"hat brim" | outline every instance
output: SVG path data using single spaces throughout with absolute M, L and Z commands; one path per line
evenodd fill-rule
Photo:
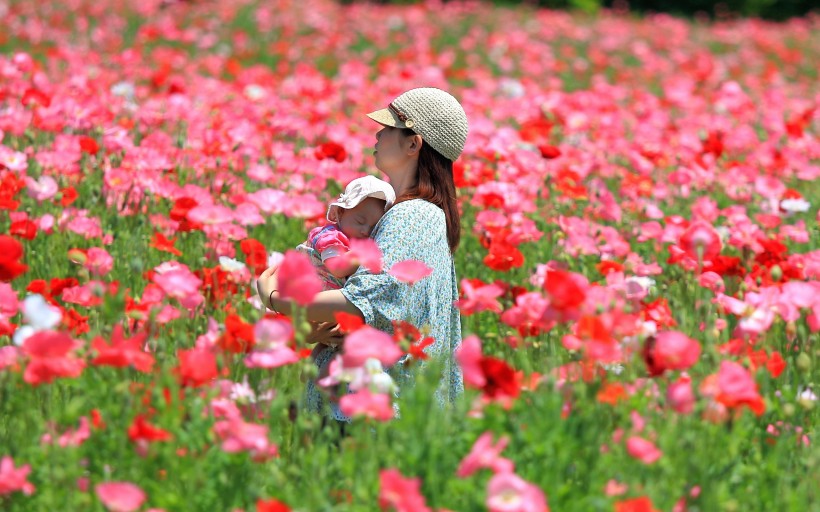
M 386 108 L 379 110 L 367 114 L 368 117 L 380 124 L 386 126 L 400 128 L 408 128 L 404 122 L 400 120 L 396 114 L 391 110 Z

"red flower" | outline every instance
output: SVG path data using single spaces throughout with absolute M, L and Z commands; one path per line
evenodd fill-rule
M 537 146 L 543 158 L 548 159 L 553 159 L 558 157 L 562 154 L 559 148 L 546 144 Z
M 546 279 L 544 285 L 544 289 L 549 295 L 551 307 L 561 311 L 576 309 L 583 303 L 586 298 L 585 291 L 571 273 L 559 270 L 547 272 Z
M 319 161 L 327 158 L 332 159 L 338 162 L 342 162 L 347 158 L 347 154 L 345 148 L 336 142 L 330 141 L 319 145 L 314 151 L 314 155 Z
M 96 155 L 99 151 L 99 146 L 97 142 L 94 138 L 87 136 L 79 136 L 79 142 L 82 152 L 91 155 Z
M 516 373 L 506 362 L 500 359 L 484 356 L 480 362 L 480 366 L 485 377 L 486 383 L 483 388 L 483 395 L 487 398 L 491 399 L 514 398 L 520 396 L 520 374 Z
M 127 431 L 129 439 L 135 443 L 140 443 L 166 441 L 172 439 L 172 434 L 167 431 L 148 423 L 142 415 L 137 415 L 129 427 Z
M 655 322 L 658 328 L 664 328 L 675 327 L 677 324 L 675 320 L 672 316 L 671 310 L 668 305 L 668 301 L 664 298 L 660 298 L 648 304 L 644 304 L 641 313 L 642 318 L 648 321 L 650 320 Z
M 256 512 L 289 512 L 292 510 L 286 504 L 272 498 L 267 500 L 259 499 L 256 504 Z
M 514 246 L 504 243 L 498 243 L 492 242 L 490 245 L 490 251 L 483 261 L 486 266 L 491 269 L 502 272 L 506 272 L 513 268 L 521 267 L 524 263 L 524 258 L 522 253 Z
M 174 245 L 177 239 L 176 237 L 168 239 L 162 233 L 156 232 L 151 242 L 150 247 L 154 248 L 160 251 L 167 252 L 173 254 L 177 256 L 181 256 L 182 252 L 177 249 Z
M 44 383 L 49 383 L 57 378 L 66 377 L 71 378 L 78 377 L 85 367 L 85 363 L 71 354 L 76 347 L 75 342 L 66 333 L 51 331 L 39 331 L 24 341 L 22 351 L 31 359 L 24 373 L 24 381 L 35 386 Z
M 189 221 L 187 218 L 188 212 L 200 204 L 195 199 L 188 197 L 177 198 L 168 216 L 173 220 L 179 222 L 178 230 L 181 232 L 194 231 L 202 228 L 202 225 L 198 223 Z
M 225 320 L 225 331 L 217 341 L 217 345 L 224 350 L 233 353 L 246 353 L 250 351 L 255 344 L 254 329 L 254 325 L 244 322 L 241 317 L 235 314 L 229 314 Z
M 430 357 L 424 352 L 424 348 L 433 344 L 435 340 L 431 337 L 426 337 L 417 343 L 410 346 L 408 352 L 411 355 L 416 359 L 425 360 Z
M 92 342 L 92 348 L 98 352 L 98 356 L 90 362 L 94 365 L 103 366 L 124 367 L 133 366 L 137 371 L 148 373 L 154 364 L 154 356 L 143 350 L 147 334 L 143 332 L 138 334 L 131 338 L 123 338 L 123 326 L 117 325 L 112 332 L 111 346 L 102 337 L 96 337 Z
M 250 238 L 240 241 L 240 248 L 242 252 L 246 257 L 246 263 L 251 269 L 254 275 L 258 275 L 267 268 L 267 252 L 265 246 L 257 240 Z
M 9 234 L 28 240 L 33 240 L 36 236 L 38 230 L 37 225 L 32 220 L 27 219 L 12 222 L 9 229 Z
M 28 266 L 19 261 L 23 256 L 23 247 L 21 243 L 12 237 L 5 235 L 0 235 L 0 281 L 9 282 L 24 273 L 28 270 Z
M 183 386 L 199 387 L 217 377 L 218 371 L 215 357 L 213 353 L 205 349 L 197 348 L 187 350 L 178 350 L 179 364 L 177 371 Z
M 615 505 L 615 512 L 658 512 L 654 507 L 651 501 L 648 497 L 643 496 L 638 498 L 630 499 L 618 502 Z
M 74 203 L 79 196 L 77 192 L 74 187 L 70 186 L 62 190 L 61 193 L 60 205 L 64 207 L 69 206 Z
M 335 312 L 334 316 L 339 326 L 340 331 L 346 334 L 353 332 L 365 325 L 364 320 L 359 316 L 342 312 Z

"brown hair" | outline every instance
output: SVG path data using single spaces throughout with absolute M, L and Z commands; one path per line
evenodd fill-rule
M 396 199 L 396 203 L 417 198 L 423 199 L 436 205 L 444 211 L 446 222 L 448 243 L 451 253 L 455 251 L 460 241 L 460 217 L 456 197 L 456 192 L 453 173 L 453 162 L 435 150 L 428 143 L 423 143 L 419 154 L 417 178 L 416 185 Z M 405 136 L 417 135 L 410 129 L 401 130 Z

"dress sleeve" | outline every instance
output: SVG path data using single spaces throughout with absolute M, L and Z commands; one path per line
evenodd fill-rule
M 383 216 L 373 233 L 373 237 L 383 254 L 383 271 L 375 275 L 362 266 L 348 279 L 342 291 L 346 298 L 361 311 L 367 324 L 384 332 L 393 333 L 393 320 L 415 321 L 411 305 L 424 304 L 427 291 L 424 280 L 412 286 L 401 282 L 387 272 L 395 263 L 411 259 L 425 261 L 431 244 L 443 234 L 439 232 L 443 226 L 445 239 L 446 229 L 443 212 L 432 206 L 436 210 L 411 208 L 399 203 Z M 441 214 L 439 220 L 435 210 Z

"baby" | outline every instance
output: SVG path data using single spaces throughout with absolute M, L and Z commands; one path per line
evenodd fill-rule
M 367 176 L 350 181 L 342 195 L 329 206 L 327 214 L 328 225 L 318 227 L 311 230 L 306 241 L 298 246 L 297 250 L 308 255 L 323 281 L 323 286 L 325 290 L 342 288 L 347 278 L 357 270 L 358 265 L 353 263 L 333 264 L 332 260 L 346 254 L 350 249 L 350 239 L 367 238 L 386 210 L 390 208 L 395 200 L 395 193 L 388 183 L 373 176 Z
M 343 288 L 347 278 L 357 270 L 359 264 L 338 260 L 344 263 L 334 265 L 332 259 L 341 257 L 350 250 L 350 239 L 367 238 L 386 210 L 392 206 L 396 198 L 393 188 L 386 182 L 371 175 L 351 181 L 337 200 L 330 204 L 327 214 L 328 225 L 318 227 L 311 230 L 306 241 L 298 246 L 297 250 L 307 254 L 322 279 L 324 290 Z M 328 368 L 327 361 L 340 351 L 338 347 L 316 344 L 311 354 L 313 360 L 319 368 Z M 334 403 L 339 391 L 338 385 L 327 389 L 331 397 L 331 407 L 339 407 Z M 311 381 L 308 386 L 316 386 Z M 328 376 L 324 373 L 319 378 Z

